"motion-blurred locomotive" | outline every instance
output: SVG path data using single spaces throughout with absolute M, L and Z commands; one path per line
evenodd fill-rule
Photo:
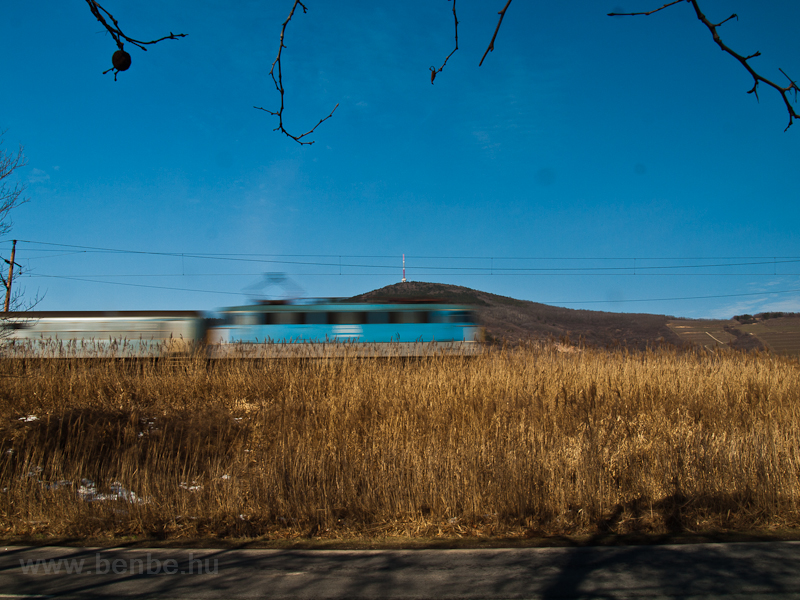
M 130 356 L 184 352 L 193 347 L 202 347 L 213 357 L 238 356 L 323 356 L 338 348 L 357 355 L 416 355 L 442 351 L 469 354 L 478 352 L 483 331 L 469 307 L 428 301 L 386 303 L 355 303 L 351 301 L 326 300 L 320 301 L 269 302 L 252 305 L 225 308 L 211 314 L 195 311 L 46 312 L 7 313 L 2 322 L 3 331 L 0 337 L 13 344 L 25 343 L 69 355 L 98 352 Z

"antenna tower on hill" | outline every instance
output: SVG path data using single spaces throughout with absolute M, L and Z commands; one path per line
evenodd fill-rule
M 407 281 L 405 275 L 405 256 L 403 253 L 403 263 L 402 278 L 401 282 L 404 283 Z

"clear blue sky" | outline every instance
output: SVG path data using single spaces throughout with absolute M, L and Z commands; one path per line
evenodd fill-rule
M 409 279 L 457 284 L 513 297 L 575 308 L 719 318 L 767 310 L 800 310 L 799 174 L 800 122 L 784 133 L 788 117 L 779 94 L 761 85 L 760 102 L 746 93 L 753 81 L 739 63 L 719 50 L 687 2 L 647 17 L 609 18 L 606 12 L 648 10 L 664 3 L 639 0 L 552 2 L 513 1 L 485 64 L 477 66 L 494 30 L 503 1 L 458 0 L 459 48 L 431 86 L 429 66 L 439 65 L 453 48 L 452 3 L 445 0 L 390 2 L 308 0 L 287 28 L 283 65 L 287 127 L 296 133 L 309 129 L 338 103 L 340 108 L 312 136 L 316 144 L 302 147 L 273 129 L 278 120 L 252 107 L 276 108 L 280 101 L 268 74 L 292 0 L 223 2 L 219 0 L 102 2 L 130 37 L 149 40 L 175 31 L 189 37 L 152 46 L 145 52 L 126 44 L 134 64 L 116 80 L 106 70 L 116 45 L 81 0 L 6 3 L 0 25 L 3 85 L 0 116 L 7 151 L 23 143 L 29 166 L 19 172 L 31 200 L 12 214 L 27 294 L 46 293 L 41 310 L 208 309 L 244 303 L 267 271 L 288 273 L 293 286 L 262 289 L 269 295 L 348 296 L 400 281 L 403 252 Z M 779 69 L 800 78 L 800 1 L 702 0 L 701 6 L 712 21 L 740 15 L 720 28 L 724 41 L 743 54 L 762 52 L 752 63 L 764 76 L 783 82 Z M 11 238 L 0 241 L 0 255 L 8 259 Z

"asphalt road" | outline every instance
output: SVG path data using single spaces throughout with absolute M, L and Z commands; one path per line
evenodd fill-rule
M 800 598 L 800 542 L 701 544 L 649 546 L 516 549 L 448 550 L 222 550 L 24 547 L 0 548 L 0 597 L 119 598 L 142 596 L 165 598 L 312 598 L 316 599 L 433 598 L 438 600 L 458 598 Z

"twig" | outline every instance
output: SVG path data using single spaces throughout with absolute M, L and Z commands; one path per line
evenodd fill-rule
M 730 16 L 714 26 L 718 27 L 720 26 L 729 20 L 733 19 L 735 18 L 738 22 L 738 15 L 735 13 Z
M 507 9 L 511 3 L 512 0 L 508 0 L 506 4 L 500 12 L 499 10 L 500 19 L 499 17 L 498 23 L 489 45 L 478 65 L 481 66 L 485 58 L 489 52 L 494 50 L 494 43 L 498 32 L 504 17 Z
M 675 0 L 659 8 L 646 12 L 624 13 L 608 13 L 608 16 L 637 16 L 641 15 L 648 16 L 666 8 L 675 4 L 690 0 Z
M 758 101 L 758 85 L 762 82 L 778 91 L 781 95 L 789 115 L 789 122 L 784 131 L 788 130 L 796 119 L 800 119 L 800 115 L 795 110 L 790 101 L 789 95 L 793 90 L 795 97 L 795 103 L 797 100 L 798 84 L 781 69 L 781 73 L 789 80 L 789 85 L 784 87 L 767 79 L 755 71 L 749 63 L 750 59 L 757 57 L 762 54 L 758 51 L 747 56 L 741 55 L 729 47 L 721 40 L 717 28 L 728 21 L 735 18 L 738 20 L 738 16 L 734 14 L 719 23 L 715 24 L 708 20 L 699 7 L 698 0 L 676 0 L 650 12 L 634 13 L 609 13 L 609 16 L 623 16 L 648 15 L 683 1 L 691 3 L 699 20 L 709 29 L 716 44 L 724 51 L 739 61 L 752 77 L 754 82 L 753 87 L 746 93 L 752 93 Z
M 118 50 L 112 58 L 113 66 L 102 73 L 104 74 L 114 70 L 114 78 L 116 82 L 117 74 L 122 70 L 127 70 L 131 63 L 129 54 L 124 50 L 122 39 L 135 45 L 145 51 L 147 51 L 146 45 L 154 44 L 167 39 L 177 39 L 181 37 L 186 37 L 187 34 L 173 34 L 171 31 L 169 35 L 155 40 L 147 41 L 138 40 L 131 38 L 123 33 L 120 28 L 117 20 L 109 11 L 104 8 L 95 0 L 86 0 L 92 13 L 97 19 L 108 31 L 112 36 L 117 44 Z M 104 13 L 113 21 L 113 26 L 108 23 L 102 13 Z M 122 62 L 117 62 L 118 54 Z
M 7 152 L 2 149 L 4 130 L 0 134 L 0 237 L 6 234 L 11 230 L 12 224 L 9 214 L 16 207 L 29 201 L 24 195 L 26 188 L 25 184 L 16 183 L 12 186 L 5 179 L 13 175 L 15 171 L 27 165 L 23 147 L 20 145 L 16 155 L 12 152 Z
M 277 131 L 279 130 L 302 145 L 311 145 L 315 142 L 313 140 L 308 142 L 301 141 L 302 138 L 310 134 L 324 121 L 332 117 L 339 104 L 337 103 L 329 115 L 320 120 L 312 129 L 300 135 L 296 136 L 289 133 L 282 125 L 282 120 L 278 127 L 274 128 L 273 131 Z M 253 106 L 256 109 L 261 110 L 273 115 L 277 116 L 281 119 L 282 106 L 280 112 L 271 111 L 262 107 Z
M 442 65 L 438 70 L 433 66 L 430 67 L 431 75 L 431 82 L 433 85 L 435 77 L 438 73 L 442 71 L 450 57 L 458 50 L 458 30 L 457 32 L 458 22 L 456 12 L 456 0 L 452 0 L 453 2 L 453 11 L 455 27 L 455 47 L 453 51 L 446 57 Z
M 280 107 L 276 112 L 262 107 L 254 106 L 255 109 L 261 110 L 279 118 L 279 125 L 272 131 L 280 131 L 301 145 L 312 145 L 315 141 L 300 141 L 306 136 L 312 133 L 323 122 L 332 117 L 339 105 L 338 102 L 329 115 L 322 119 L 312 128 L 308 131 L 300 135 L 293 135 L 286 130 L 283 123 L 284 99 L 285 90 L 282 81 L 282 50 L 286 47 L 284 42 L 286 27 L 291 20 L 298 5 L 302 8 L 304 14 L 307 13 L 307 7 L 299 0 L 295 0 L 289 15 L 282 25 L 279 50 L 276 58 L 273 62 L 269 73 L 275 85 L 276 89 L 280 94 Z M 276 65 L 277 67 L 277 79 L 275 73 Z
M 97 19 L 109 32 L 115 40 L 119 49 L 123 50 L 123 44 L 121 38 L 137 46 L 145 51 L 148 49 L 143 46 L 157 43 L 164 40 L 171 39 L 176 39 L 182 37 L 186 37 L 187 34 L 173 34 L 171 31 L 169 35 L 155 40 L 147 41 L 136 40 L 124 34 L 121 30 L 118 22 L 111 13 L 104 8 L 95 0 L 85 0 L 89 6 L 91 11 Z M 107 15 L 113 23 L 113 27 L 107 22 L 101 13 L 101 11 Z

